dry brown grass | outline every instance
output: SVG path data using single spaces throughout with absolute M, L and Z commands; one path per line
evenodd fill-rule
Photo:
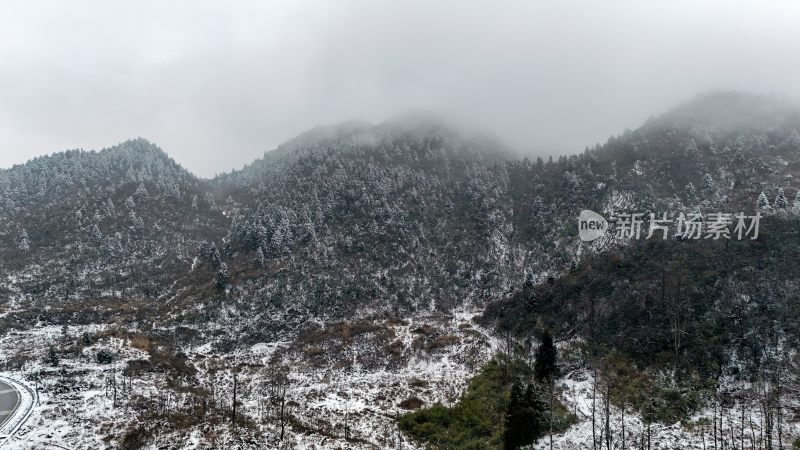
M 136 334 L 130 335 L 129 340 L 129 345 L 133 348 L 137 349 L 141 351 L 149 353 L 152 347 L 152 343 L 150 339 L 146 336 L 142 334 Z

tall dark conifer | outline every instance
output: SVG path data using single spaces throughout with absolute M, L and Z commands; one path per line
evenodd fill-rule
M 541 344 L 537 350 L 535 357 L 534 372 L 535 379 L 539 382 L 552 382 L 557 374 L 557 351 L 554 344 L 552 335 L 546 330 L 542 336 Z

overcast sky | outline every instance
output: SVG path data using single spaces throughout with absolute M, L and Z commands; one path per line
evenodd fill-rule
M 100 149 L 139 135 L 158 144 L 183 165 L 202 177 L 240 167 L 284 141 L 313 126 L 357 118 L 377 122 L 409 110 L 432 110 L 490 129 L 519 151 L 542 155 L 578 152 L 702 92 L 718 88 L 800 97 L 800 3 L 794 0 L 648 1 L 433 1 L 429 0 L 297 1 L 16 1 L 0 0 L 0 167 L 9 167 L 35 156 L 73 148 Z

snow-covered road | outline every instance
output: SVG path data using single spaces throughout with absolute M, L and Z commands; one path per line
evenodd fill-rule
M 0 448 L 4 448 L 14 437 L 17 432 L 25 423 L 32 413 L 36 402 L 36 393 L 25 383 L 9 376 L 0 375 Z
M 11 385 L 0 380 L 0 433 L 2 433 L 3 428 L 18 408 L 21 401 L 21 397 L 17 390 Z

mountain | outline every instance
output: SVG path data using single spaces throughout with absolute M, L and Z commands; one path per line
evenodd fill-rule
M 11 298 L 24 303 L 27 313 L 15 320 L 71 321 L 104 320 L 86 310 L 70 311 L 72 302 L 108 300 L 112 304 L 124 299 L 163 299 L 176 279 L 189 270 L 201 239 L 223 233 L 227 222 L 206 187 L 207 182 L 199 180 L 172 160 L 159 148 L 143 139 L 135 139 L 98 152 L 74 150 L 39 158 L 0 172 L 0 255 L 5 289 Z M 69 310 L 74 318 L 51 318 L 36 305 L 51 305 Z
M 108 366 L 85 362 L 102 350 L 123 362 L 126 376 L 142 385 L 124 393 L 134 413 L 106 418 L 121 427 L 118 432 L 103 431 L 115 445 L 136 448 L 156 442 L 155 424 L 165 427 L 166 444 L 183 439 L 224 422 L 234 379 L 246 384 L 241 415 L 248 426 L 224 431 L 244 449 L 281 441 L 276 426 L 287 427 L 298 445 L 388 447 L 402 405 L 450 404 L 410 415 L 400 422 L 416 446 L 452 434 L 450 413 L 475 420 L 487 395 L 497 402 L 481 419 L 486 428 L 462 424 L 458 433 L 486 432 L 494 446 L 502 442 L 512 391 L 515 406 L 534 401 L 517 383 L 531 378 L 532 344 L 551 333 L 560 354 L 561 386 L 587 386 L 587 379 L 606 383 L 609 411 L 622 405 L 642 423 L 688 421 L 722 395 L 719 387 L 745 383 L 751 390 L 773 370 L 763 361 L 798 348 L 797 291 L 792 263 L 797 260 L 800 156 L 800 108 L 777 99 L 730 92 L 705 94 L 583 153 L 551 159 L 520 159 L 496 138 L 464 130 L 425 114 L 404 115 L 376 125 L 359 120 L 311 129 L 237 171 L 206 180 L 196 178 L 153 144 L 139 138 L 98 152 L 66 151 L 0 171 L 0 342 L 14 330 L 34 349 L 0 353 L 7 367 L 33 367 L 50 398 L 63 402 L 107 378 Z M 579 240 L 576 217 L 587 208 L 607 217 L 624 212 L 667 214 L 760 212 L 764 216 L 758 240 L 674 239 L 635 240 L 609 234 L 591 243 Z M 289 380 L 294 383 L 292 417 L 263 409 Z M 566 440 L 588 423 L 561 406 L 558 428 Z M 52 345 L 66 375 L 59 375 L 40 363 Z M 363 427 L 354 439 L 348 420 L 355 404 Z M 471 435 L 453 446 L 487 441 Z M 462 398 L 458 393 L 471 375 L 477 375 Z M 610 384 L 615 369 L 628 378 Z M 67 329 L 57 342 L 52 327 Z M 43 415 L 55 420 L 59 412 L 48 408 Z M 659 399 L 657 409 L 642 399 Z M 90 445 L 73 436 L 76 446 Z

